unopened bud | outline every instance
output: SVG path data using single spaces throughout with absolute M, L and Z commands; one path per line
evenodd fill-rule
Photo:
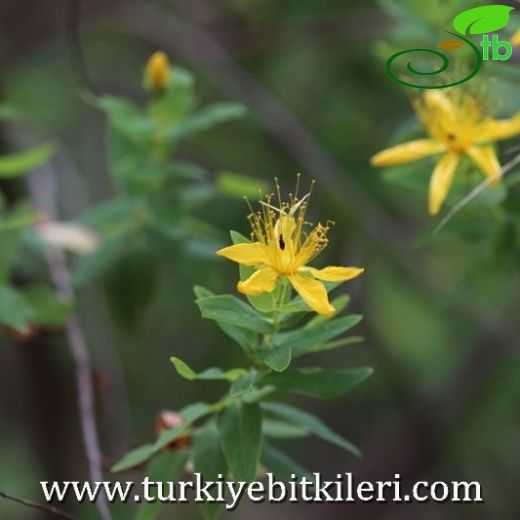
M 156 94 L 162 92 L 169 84 L 171 80 L 171 70 L 168 56 L 162 51 L 157 51 L 151 55 L 146 65 L 145 72 L 145 85 L 147 89 Z
M 167 431 L 182 425 L 184 421 L 180 414 L 174 411 L 168 410 L 163 410 L 158 415 L 155 421 L 155 431 L 158 436 Z M 189 436 L 184 436 L 172 442 L 165 447 L 166 450 L 171 451 L 179 449 L 188 445 L 189 443 Z

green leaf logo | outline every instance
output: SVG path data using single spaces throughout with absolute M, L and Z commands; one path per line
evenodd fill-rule
M 461 34 L 483 34 L 497 31 L 504 27 L 508 24 L 510 17 L 510 12 L 515 9 L 509 6 L 501 5 L 490 5 L 470 9 L 462 12 L 454 18 L 453 23 L 454 28 Z

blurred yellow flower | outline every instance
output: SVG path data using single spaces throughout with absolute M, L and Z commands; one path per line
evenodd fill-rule
M 342 282 L 355 278 L 363 272 L 363 268 L 330 266 L 323 269 L 316 269 L 306 265 L 328 245 L 327 233 L 330 227 L 318 224 L 307 232 L 306 228 L 311 225 L 305 221 L 305 217 L 310 193 L 299 199 L 297 189 L 295 195 L 290 195 L 289 202 L 282 202 L 278 185 L 278 207 L 272 205 L 272 194 L 260 201 L 263 211 L 253 212 L 248 216 L 252 229 L 252 242 L 233 245 L 219 250 L 217 254 L 235 262 L 256 268 L 255 272 L 246 280 L 238 283 L 237 289 L 244 294 L 252 296 L 273 292 L 279 277 L 286 277 L 296 291 L 310 308 L 319 314 L 326 315 L 333 313 L 335 309 L 329 302 L 327 291 L 322 281 Z
M 171 71 L 168 56 L 162 51 L 156 51 L 149 57 L 145 70 L 145 86 L 150 90 L 154 92 L 160 92 L 170 83 L 171 77 Z
M 490 185 L 500 182 L 501 167 L 491 142 L 509 138 L 520 133 L 520 112 L 508 120 L 498 120 L 490 118 L 484 118 L 482 106 L 476 98 L 452 90 L 443 92 L 430 90 L 415 102 L 414 109 L 430 137 L 429 139 L 420 139 L 386 149 L 372 157 L 371 164 L 377 167 L 397 165 L 421 159 L 431 155 L 442 154 L 430 178 L 429 195 L 429 213 L 434 215 L 439 212 L 453 182 L 454 174 L 462 156 L 468 156 L 486 176 Z
M 511 40 L 511 44 L 514 46 L 520 46 L 520 29 L 514 33 L 514 34 Z

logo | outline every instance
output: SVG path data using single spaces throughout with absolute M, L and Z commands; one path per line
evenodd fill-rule
M 447 31 L 454 39 L 445 40 L 437 45 L 437 49 L 417 48 L 401 51 L 391 56 L 386 63 L 386 71 L 390 78 L 396 82 L 409 87 L 421 89 L 439 89 L 452 87 L 467 82 L 479 73 L 484 61 L 505 61 L 510 59 L 513 53 L 512 45 L 506 41 L 501 41 L 498 34 L 490 34 L 503 28 L 508 24 L 513 7 L 502 5 L 489 5 L 463 11 L 454 18 L 452 24 L 457 33 Z M 448 57 L 443 51 L 453 52 L 464 47 L 468 48 L 473 56 L 473 66 L 469 73 L 460 79 L 445 83 L 426 84 L 425 80 L 439 76 L 450 68 L 450 61 Z M 398 77 L 394 71 L 400 63 L 403 64 L 403 57 L 409 57 L 412 53 L 423 57 L 428 56 L 440 59 L 440 64 L 435 70 L 429 71 L 421 70 L 408 61 L 405 67 L 404 78 Z M 483 35 L 478 45 L 470 39 L 472 35 Z M 416 82 L 420 77 L 424 82 Z M 409 79 L 410 75 L 418 79 Z

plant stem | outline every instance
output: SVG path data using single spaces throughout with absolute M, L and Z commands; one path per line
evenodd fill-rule
M 92 482 L 103 482 L 102 459 L 96 424 L 94 401 L 94 390 L 92 380 L 92 372 L 90 358 L 86 344 L 77 315 L 73 314 L 66 320 L 65 329 L 68 344 L 76 369 L 76 380 L 80 421 L 84 447 L 88 461 L 90 478 Z M 70 275 L 68 271 L 63 253 L 58 250 L 49 248 L 46 253 L 51 277 L 56 287 L 58 295 L 68 302 L 74 298 Z M 111 516 L 105 496 L 98 495 L 96 505 L 103 520 L 111 520 Z
M 76 518 L 61 510 L 49 505 L 37 502 L 19 497 L 9 494 L 4 491 L 0 490 L 0 497 L 17 503 L 30 508 L 41 510 L 67 520 L 76 520 Z

